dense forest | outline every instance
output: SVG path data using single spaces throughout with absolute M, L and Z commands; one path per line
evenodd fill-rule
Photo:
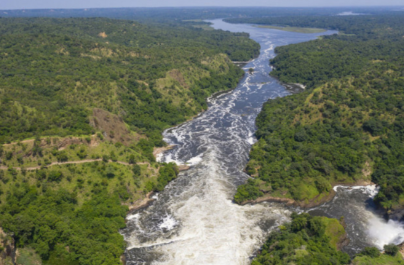
M 347 11 L 362 14 L 376 14 L 391 13 L 391 11 L 396 11 L 397 8 L 391 7 L 350 7 L 349 10 L 345 7 L 332 7 L 328 8 L 302 7 L 295 8 L 285 7 L 167 7 L 165 8 L 97 8 L 75 9 L 41 9 L 9 10 L 0 10 L 0 17 L 62 17 L 66 18 L 75 17 L 105 17 L 119 19 L 136 19 L 134 20 L 150 23 L 161 23 L 176 24 L 184 20 L 195 20 L 225 18 L 250 18 L 273 17 L 282 18 L 288 16 L 298 17 L 313 16 L 334 16 Z
M 395 210 L 404 208 L 404 147 L 404 107 L 403 103 L 404 67 L 401 59 L 404 54 L 403 16 L 398 12 L 394 15 L 386 9 L 353 8 L 353 12 L 379 15 L 357 16 L 334 16 L 346 9 L 331 8 L 323 9 L 204 8 L 140 9 L 117 9 L 0 11 L 0 20 L 0 190 L 0 254 L 4 252 L 3 231 L 12 239 L 19 251 L 18 264 L 27 259 L 33 264 L 120 264 L 125 247 L 123 237 L 117 232 L 125 226 L 125 216 L 134 201 L 141 201 L 153 191 L 161 191 L 167 183 L 177 177 L 179 169 L 176 165 L 156 163 L 153 154 L 154 148 L 164 146 L 161 133 L 164 129 L 185 121 L 207 107 L 205 99 L 214 92 L 234 88 L 244 72 L 230 62 L 250 60 L 258 55 L 259 46 L 244 33 L 233 33 L 206 29 L 207 24 L 199 19 L 233 17 L 230 22 L 269 25 L 326 28 L 340 33 L 305 43 L 276 48 L 277 57 L 270 62 L 275 68 L 271 74 L 282 82 L 306 84 L 308 90 L 300 94 L 268 101 L 257 119 L 257 143 L 252 149 L 247 171 L 253 178 L 239 188 L 235 197 L 236 202 L 244 202 L 266 194 L 303 201 L 321 201 L 331 190 L 333 184 L 371 180 L 382 187 L 374 200 L 393 217 Z M 338 220 L 293 214 L 291 223 L 283 226 L 269 238 L 252 264 L 349 264 L 351 258 L 337 249 L 345 231 Z M 400 264 L 395 246 L 386 246 L 384 255 L 374 248 L 367 248 L 353 260 L 352 264 Z M 58 18 L 13 18 L 22 17 L 60 17 Z M 139 20 L 118 20 L 110 18 L 133 19 Z
M 257 119 L 258 130 L 256 134 L 259 140 L 253 148 L 247 170 L 254 178 L 244 185 L 240 186 L 235 198 L 239 202 L 259 197 L 265 193 L 280 197 L 286 197 L 301 201 L 319 201 L 331 191 L 331 185 L 338 183 L 358 183 L 362 180 L 371 180 L 380 186 L 380 191 L 374 200 L 394 218 L 402 218 L 394 215 L 395 210 L 404 208 L 403 147 L 403 106 L 404 66 L 402 60 L 404 53 L 404 31 L 402 27 L 404 16 L 399 14 L 388 16 L 368 16 L 291 19 L 279 19 L 277 24 L 310 27 L 321 27 L 323 22 L 326 28 L 335 29 L 343 28 L 344 32 L 305 43 L 276 48 L 277 56 L 271 62 L 276 69 L 270 74 L 284 82 L 305 84 L 309 88 L 301 94 L 271 100 L 266 103 Z M 274 19 L 260 19 L 272 24 Z
M 229 55 L 232 60 L 247 60 L 257 55 L 259 51 L 259 45 L 249 39 L 246 34 L 233 34 L 221 31 L 206 31 L 189 28 L 169 28 L 146 26 L 132 22 L 100 19 L 3 19 L 0 27 L 1 41 L 1 88 L 2 102 L 1 107 L 2 119 L 0 127 L 0 142 L 22 139 L 36 135 L 56 135 L 89 134 L 91 130 L 86 121 L 89 107 L 101 107 L 113 113 L 121 115 L 134 130 L 145 133 L 150 137 L 161 138 L 160 133 L 163 129 L 178 123 L 206 108 L 205 98 L 214 92 L 234 87 L 243 72 L 232 64 L 223 53 Z
M 398 247 L 394 245 L 387 245 L 384 247 L 385 253 L 381 254 L 377 248 L 373 247 L 367 247 L 355 257 L 351 260 L 348 254 L 340 251 L 340 248 L 347 243 L 343 219 L 339 220 L 324 217 L 312 216 L 306 213 L 302 214 L 293 213 L 291 217 L 292 221 L 279 227 L 279 229 L 271 234 L 258 254 L 252 261 L 251 265 L 278 265 L 289 264 L 306 265 L 317 264 L 332 265 L 353 264 L 357 265 L 374 264 L 389 264 L 393 265 L 404 264 L 401 256 L 398 252 Z
M 29 260 L 34 264 L 36 260 L 45 264 L 120 264 L 125 245 L 123 238 L 117 231 L 125 226 L 125 218 L 129 207 L 135 206 L 154 191 L 160 191 L 179 174 L 177 165 L 156 163 L 153 153 L 155 148 L 164 146 L 161 134 L 163 130 L 186 120 L 207 108 L 206 98 L 215 92 L 234 88 L 244 72 L 230 61 L 248 60 L 257 56 L 260 48 L 247 34 L 198 29 L 192 24 L 143 24 L 139 22 L 101 18 L 0 18 L 0 117 L 0 236 L 3 241 L 3 231 L 12 238 L 20 254 L 17 261 Z M 0 255 L 6 248 L 0 243 Z

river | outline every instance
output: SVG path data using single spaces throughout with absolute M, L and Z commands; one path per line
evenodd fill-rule
M 243 171 L 247 162 L 250 148 L 255 141 L 255 119 L 267 99 L 290 95 L 292 91 L 288 90 L 268 74 L 271 70 L 268 60 L 275 56 L 274 47 L 308 41 L 316 38 L 321 35 L 334 34 L 331 30 L 320 34 L 306 34 L 259 28 L 250 25 L 225 23 L 221 20 L 212 20 L 212 26 L 217 29 L 249 33 L 251 38 L 261 45 L 261 56 L 244 66 L 245 75 L 235 90 L 209 98 L 209 109 L 193 120 L 164 132 L 164 141 L 176 146 L 161 157 L 161 161 L 193 165 L 190 169 L 183 172 L 160 193 L 155 195 L 156 201 L 147 208 L 127 216 L 127 228 L 121 231 L 128 245 L 125 255 L 128 265 L 149 264 L 217 264 L 240 265 L 249 264 L 252 257 L 262 244 L 270 231 L 289 219 L 291 210 L 301 210 L 287 208 L 280 204 L 266 203 L 242 206 L 232 203 L 232 199 L 238 185 L 244 183 L 248 177 Z M 369 220 L 375 218 L 375 227 L 389 228 L 395 234 L 404 235 L 401 225 L 385 223 L 369 205 L 369 199 L 374 193 L 375 188 L 363 187 L 351 189 L 337 187 L 337 197 L 331 202 L 311 210 L 313 214 L 330 216 L 338 218 L 343 215 L 348 225 L 347 230 L 351 243 L 345 249 L 353 254 L 364 246 L 373 244 L 380 245 L 388 241 L 401 240 L 393 235 L 381 237 L 376 233 L 369 232 L 372 226 Z M 355 239 L 356 234 L 361 235 L 360 241 Z M 248 73 L 249 68 L 255 69 L 252 74 Z M 355 219 L 359 215 L 364 217 Z

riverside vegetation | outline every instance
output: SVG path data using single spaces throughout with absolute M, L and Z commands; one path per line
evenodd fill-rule
M 376 203 L 388 213 L 391 218 L 402 219 L 404 206 L 403 143 L 404 108 L 402 104 L 404 93 L 404 66 L 401 59 L 404 55 L 404 30 L 402 26 L 404 15 L 390 15 L 388 16 L 324 17 L 296 17 L 233 19 L 228 21 L 236 22 L 335 29 L 341 30 L 338 35 L 322 37 L 314 41 L 276 48 L 277 55 L 271 62 L 275 69 L 270 74 L 285 83 L 302 83 L 308 88 L 302 93 L 267 101 L 256 120 L 258 141 L 252 148 L 246 170 L 252 177 L 246 184 L 239 186 L 234 201 L 241 203 L 266 196 L 292 199 L 304 205 L 318 204 L 329 198 L 333 185 L 340 183 L 350 184 L 372 181 L 381 187 L 375 199 Z M 307 214 L 299 215 L 293 214 L 292 223 L 281 227 L 277 232 L 272 233 L 252 264 L 404 264 L 403 258 L 396 245 L 386 245 L 384 255 L 375 247 L 366 248 L 352 259 L 340 251 L 335 243 L 344 232 L 337 220 L 323 217 L 311 217 Z
M 278 230 L 272 233 L 256 257 L 252 261 L 251 265 L 260 265 L 269 264 L 273 265 L 290 264 L 306 265 L 317 264 L 331 264 L 335 265 L 346 264 L 363 265 L 370 264 L 374 265 L 379 264 L 388 264 L 393 265 L 404 264 L 403 257 L 398 251 L 398 247 L 394 245 L 387 245 L 384 247 L 385 253 L 381 254 L 377 248 L 373 247 L 367 247 L 355 257 L 351 260 L 348 254 L 340 251 L 341 247 L 348 242 L 345 232 L 343 219 L 339 220 L 322 217 L 314 217 L 306 213 L 300 215 L 293 213 L 291 217 L 293 222 L 280 226 Z
M 276 197 L 284 197 L 307 203 L 320 203 L 332 190 L 332 185 L 339 183 L 351 184 L 370 179 L 381 188 L 374 200 L 393 218 L 401 219 L 404 206 L 403 144 L 404 108 L 403 104 L 404 66 L 401 59 L 404 55 L 404 17 L 401 13 L 387 16 L 326 17 L 286 18 L 263 18 L 256 21 L 292 26 L 313 27 L 324 27 L 332 29 L 343 29 L 343 32 L 308 42 L 276 48 L 277 57 L 270 61 L 275 69 L 271 74 L 285 83 L 301 83 L 307 86 L 307 90 L 299 94 L 271 100 L 266 103 L 257 119 L 258 130 L 256 134 L 258 141 L 251 150 L 251 159 L 247 166 L 248 173 L 254 177 L 239 187 L 235 199 L 238 203 L 255 199 L 266 194 Z M 248 22 L 256 22 L 252 18 Z
M 190 118 L 207 107 L 205 99 L 213 93 L 235 87 L 244 72 L 230 62 L 249 60 L 259 53 L 259 45 L 248 38 L 248 34 L 198 29 L 184 25 L 149 25 L 131 21 L 96 18 L 86 19 L 0 18 L 0 56 L 2 63 L 0 67 L 0 160 L 0 227 L 13 237 L 19 253 L 17 263 L 33 264 L 119 264 L 126 245 L 118 231 L 125 226 L 125 217 L 132 202 L 142 200 L 150 191 L 161 191 L 178 173 L 177 165 L 156 163 L 153 154 L 154 147 L 164 147 L 161 134 L 163 130 Z

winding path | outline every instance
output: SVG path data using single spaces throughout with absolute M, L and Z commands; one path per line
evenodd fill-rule
M 44 166 L 47 167 L 48 167 L 56 165 L 75 164 L 91 163 L 94 162 L 102 161 L 102 159 L 87 159 L 83 160 L 76 161 L 58 162 L 52 162 L 51 164 Z M 128 166 L 132 164 L 126 162 L 120 161 L 116 161 L 108 160 L 108 163 L 112 163 L 112 162 Z M 42 166 L 37 166 L 33 167 L 30 167 L 24 168 L 29 171 L 32 170 L 40 169 Z M 142 165 L 147 164 L 150 168 L 150 163 L 148 162 L 139 162 L 135 164 Z M 9 168 L 5 166 L 0 166 L 0 169 L 5 170 L 6 170 Z M 21 170 L 21 167 L 13 167 L 13 169 L 17 170 Z

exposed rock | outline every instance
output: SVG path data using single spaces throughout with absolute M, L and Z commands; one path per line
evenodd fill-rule
M 185 171 L 189 169 L 190 167 L 191 166 L 183 165 L 179 165 L 178 167 L 179 171 Z
M 16 263 L 16 250 L 15 246 L 14 239 L 12 236 L 7 234 L 0 228 L 0 265 L 15 265 Z
M 166 151 L 170 150 L 176 145 L 168 145 L 170 146 L 162 147 L 154 147 L 153 154 L 156 159 L 158 159 L 159 155 L 160 155 Z
M 343 247 L 347 246 L 350 242 L 350 241 L 346 233 L 340 238 L 340 239 L 338 243 L 337 244 L 337 248 L 338 250 L 342 250 Z
M 128 214 L 130 214 L 138 210 L 148 207 L 154 200 L 154 199 L 150 197 L 153 195 L 153 192 L 149 192 L 146 196 L 145 198 L 139 200 L 134 202 L 133 204 L 129 205 L 129 210 Z
M 391 210 L 387 212 L 388 218 L 392 220 L 399 221 L 403 221 L 404 219 L 404 209 L 394 209 L 396 210 Z

